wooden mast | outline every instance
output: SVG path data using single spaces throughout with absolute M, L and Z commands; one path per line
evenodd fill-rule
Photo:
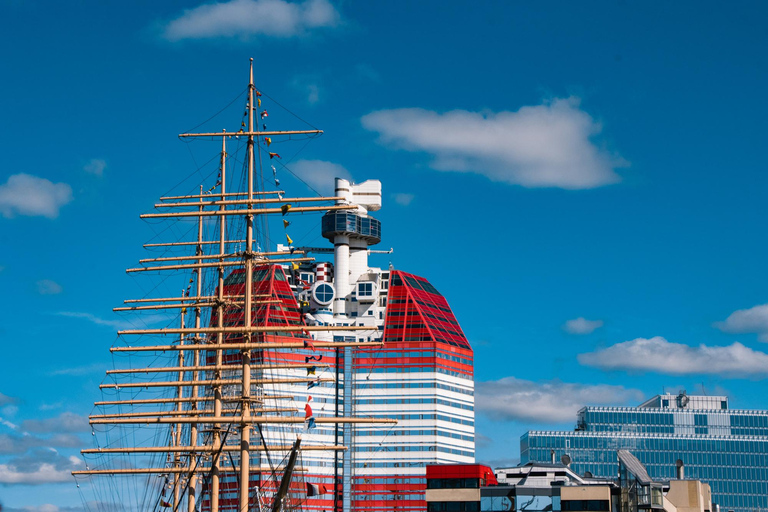
M 197 216 L 197 241 L 144 244 L 148 247 L 186 248 L 195 245 L 194 255 L 177 255 L 172 252 L 139 261 L 144 266 L 126 271 L 133 272 L 170 270 L 191 271 L 196 277 L 195 296 L 190 295 L 191 284 L 179 297 L 144 298 L 124 301 L 128 305 L 115 311 L 180 310 L 179 327 L 123 330 L 118 335 L 161 336 L 174 335 L 170 345 L 131 344 L 111 347 L 112 352 L 157 352 L 152 357 L 161 362 L 162 352 L 177 351 L 179 355 L 158 366 L 150 363 L 148 368 L 115 369 L 108 371 L 116 383 L 99 386 L 103 390 L 128 389 L 128 400 L 108 399 L 96 403 L 96 407 L 116 407 L 88 417 L 92 425 L 172 428 L 169 446 L 99 448 L 83 450 L 82 454 L 164 454 L 165 467 L 102 466 L 72 473 L 78 476 L 97 475 L 163 475 L 173 483 L 172 504 L 174 512 L 186 503 L 187 512 L 194 512 L 203 505 L 204 493 L 211 493 L 205 505 L 212 512 L 219 512 L 222 471 L 230 471 L 239 477 L 238 512 L 249 512 L 251 472 L 271 471 L 249 455 L 267 450 L 288 451 L 291 445 L 276 444 L 270 430 L 265 431 L 264 444 L 251 442 L 255 425 L 300 426 L 305 421 L 296 408 L 277 401 L 265 408 L 267 401 L 295 399 L 285 385 L 269 396 L 263 393 L 264 384 L 289 385 L 312 382 L 334 382 L 333 378 L 296 375 L 291 372 L 260 373 L 264 370 L 315 368 L 329 365 L 291 362 L 252 361 L 253 351 L 321 349 L 382 346 L 382 342 L 374 341 L 377 327 L 359 325 L 339 326 L 280 324 L 256 321 L 254 308 L 264 304 L 283 304 L 283 299 L 253 292 L 257 266 L 314 261 L 299 250 L 266 252 L 254 250 L 258 228 L 254 232 L 256 215 L 316 212 L 355 209 L 349 205 L 301 206 L 306 202 L 338 201 L 339 197 L 283 197 L 284 191 L 255 190 L 259 136 L 321 134 L 321 130 L 259 131 L 253 63 L 250 59 L 247 112 L 247 131 L 180 135 L 184 137 L 222 137 L 219 193 L 204 192 L 202 184 L 198 194 L 162 197 L 156 208 L 175 209 L 170 213 L 151 213 L 140 217 L 176 220 Z M 226 139 L 233 136 L 246 138 L 247 172 L 243 192 L 227 191 Z M 392 424 L 396 421 L 366 417 L 335 417 L 316 417 L 318 425 Z M 360 334 L 355 342 L 311 342 L 313 332 L 354 331 Z M 243 286 L 242 295 L 225 295 L 225 280 L 227 268 L 241 267 L 232 274 L 234 286 Z M 203 273 L 217 273 L 217 292 L 203 295 Z M 219 236 L 205 241 L 205 218 L 218 217 Z M 302 449 L 340 451 L 346 449 L 337 442 L 329 446 L 307 445 Z M 227 227 L 245 219 L 245 227 L 229 239 Z M 216 315 L 216 321 L 204 325 L 203 308 Z M 231 454 L 231 471 L 222 465 L 224 453 Z M 186 319 L 187 308 L 194 308 L 194 323 Z M 143 380 L 133 377 L 139 373 L 153 374 Z M 230 442 L 225 434 L 233 426 Z M 235 323 L 228 315 L 238 315 Z
M 219 465 L 221 448 L 221 429 L 217 425 L 213 427 L 212 439 L 211 484 L 211 512 L 219 512 L 219 502 L 220 470 Z M 224 307 L 224 267 L 220 265 L 218 269 L 217 292 L 217 328 L 221 329 L 223 325 Z M 220 166 L 220 196 L 223 203 L 226 196 L 226 137 L 222 137 L 221 161 Z M 221 215 L 219 226 L 219 248 L 220 262 L 223 262 L 226 251 L 226 217 Z M 214 397 L 214 416 L 220 416 L 222 411 L 221 385 L 213 385 L 212 389 Z M 218 380 L 222 378 L 221 368 L 223 364 L 223 353 L 221 349 L 216 349 L 214 380 Z M 223 334 L 220 329 L 216 336 L 217 345 L 223 345 Z M 226 204 L 221 204 L 220 210 L 225 211 Z
M 239 512 L 248 512 L 249 505 L 250 471 L 250 437 L 252 428 L 249 423 L 251 402 L 250 397 L 250 349 L 243 349 L 242 354 L 242 399 L 241 406 L 242 422 L 240 426 L 240 471 Z M 253 58 L 250 58 L 250 65 L 247 112 L 249 132 L 247 146 L 248 171 L 247 180 L 248 194 L 247 198 L 249 202 L 247 206 L 249 212 L 252 208 L 253 192 L 254 152 L 254 112 L 253 103 L 254 97 Z M 245 291 L 245 325 L 249 327 L 253 325 L 252 315 L 253 271 L 252 265 L 246 264 Z M 246 217 L 246 261 L 250 262 L 253 246 L 253 213 L 248 213 Z M 252 341 L 251 332 L 244 333 L 244 338 L 247 344 Z
M 179 367 L 178 375 L 177 396 L 179 398 L 176 409 L 180 417 L 183 412 L 184 402 L 180 401 L 183 397 L 183 388 L 182 383 L 184 380 L 184 350 L 179 350 L 177 362 Z M 173 510 L 178 510 L 180 504 L 181 478 L 180 473 L 174 473 L 173 482 Z M 182 423 L 177 423 L 174 427 L 172 446 L 181 446 L 181 437 Z M 181 453 L 175 451 L 174 456 L 174 468 L 181 468 Z M 185 326 L 185 311 L 183 308 L 180 315 L 180 325 L 183 330 Z M 185 343 L 185 335 L 180 333 L 179 344 L 182 347 Z M 181 294 L 184 295 L 184 289 Z
M 195 449 L 198 443 L 198 427 L 197 423 L 190 424 L 189 445 L 191 449 L 188 453 L 189 456 L 188 463 L 191 468 L 197 465 L 195 461 Z M 195 512 L 197 480 L 197 473 L 193 471 L 189 476 L 188 489 L 188 512 Z M 202 295 L 202 259 L 198 258 L 198 267 L 194 271 L 196 275 L 196 296 Z M 196 253 L 198 257 L 202 256 L 202 245 L 199 244 L 203 239 L 203 217 L 198 217 L 198 231 Z M 201 327 L 201 309 L 198 305 L 195 309 L 195 328 Z M 190 403 L 190 414 L 194 417 L 198 417 L 198 402 L 195 400 Z M 200 367 L 200 351 L 195 350 L 193 357 L 193 367 Z M 199 395 L 199 387 L 195 384 L 191 390 L 191 398 L 196 399 Z M 199 370 L 192 370 L 192 381 L 197 383 L 199 375 Z M 196 334 L 193 339 L 193 344 L 200 344 L 201 340 L 200 336 Z M 199 212 L 203 211 L 203 199 L 201 196 L 200 201 Z M 200 194 L 202 197 L 204 187 L 200 184 Z

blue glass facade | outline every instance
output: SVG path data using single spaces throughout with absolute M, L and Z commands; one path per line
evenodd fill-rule
M 321 220 L 321 229 L 323 237 L 331 239 L 338 234 L 356 235 L 365 239 L 370 246 L 379 243 L 381 239 L 381 222 L 374 218 L 369 216 L 362 216 L 355 213 L 345 212 L 329 212 L 324 215 Z
M 571 456 L 573 469 L 579 473 L 590 472 L 596 477 L 615 478 L 618 471 L 617 449 L 630 450 L 646 467 L 650 476 L 657 480 L 675 479 L 675 463 L 679 458 L 685 465 L 685 477 L 701 480 L 711 485 L 713 501 L 721 505 L 721 510 L 743 512 L 768 509 L 768 411 L 742 410 L 728 410 L 726 397 L 685 397 L 680 401 L 681 395 L 660 395 L 637 407 L 587 407 L 579 411 L 576 430 L 572 432 L 554 431 L 530 431 L 521 437 L 521 463 L 532 461 L 549 461 L 553 449 L 557 458 L 564 454 Z

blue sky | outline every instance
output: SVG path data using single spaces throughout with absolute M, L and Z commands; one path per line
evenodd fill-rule
M 0 2 L 0 137 L 4 141 L 0 171 L 0 274 L 4 371 L 0 375 L 0 501 L 6 509 L 51 512 L 80 509 L 80 497 L 68 473 L 79 448 L 90 442 L 86 418 L 110 359 L 116 328 L 136 321 L 111 312 L 123 299 L 143 296 L 155 283 L 122 272 L 147 254 L 141 248 L 160 228 L 137 219 L 165 192 L 192 192 L 198 183 L 215 181 L 215 164 L 202 165 L 217 149 L 203 142 L 181 143 L 175 135 L 208 119 L 244 91 L 248 58 L 255 57 L 257 86 L 273 100 L 326 133 L 317 141 L 279 146 L 286 166 L 321 191 L 335 174 L 383 181 L 383 248 L 396 251 L 372 260 L 427 277 L 447 298 L 474 347 L 476 356 L 478 461 L 509 463 L 519 459 L 519 435 L 530 428 L 573 428 L 575 410 L 585 404 L 633 404 L 664 390 L 728 394 L 733 408 L 767 408 L 768 310 L 765 222 L 768 62 L 764 3 L 676 2 L 357 2 L 237 0 L 215 4 L 192 2 Z M 303 128 L 307 125 L 278 107 L 270 107 L 270 128 Z M 242 101 L 204 127 L 237 129 Z M 321 244 L 318 226 L 308 223 L 295 243 Z M 310 192 L 286 172 L 283 187 L 298 195 Z M 185 287 L 182 281 L 163 283 L 170 291 Z

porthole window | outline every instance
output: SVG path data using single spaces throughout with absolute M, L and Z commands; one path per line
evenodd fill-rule
M 334 288 L 330 284 L 323 282 L 319 282 L 314 288 L 312 292 L 313 298 L 318 304 L 325 305 L 329 305 L 333 301 L 334 295 Z

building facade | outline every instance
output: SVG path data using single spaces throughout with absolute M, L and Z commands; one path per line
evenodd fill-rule
M 712 503 L 709 485 L 700 481 L 677 478 L 669 481 L 658 482 L 651 479 L 642 463 L 627 450 L 619 450 L 616 454 L 618 462 L 617 479 L 603 479 L 579 475 L 567 464 L 529 462 L 521 466 L 497 469 L 494 474 L 487 466 L 471 464 L 459 464 L 427 466 L 427 512 L 503 512 L 507 511 L 526 512 L 717 512 L 717 505 Z
M 557 457 L 567 454 L 571 458 L 573 468 L 580 473 L 588 472 L 597 477 L 614 478 L 618 470 L 617 449 L 629 450 L 643 463 L 654 480 L 674 479 L 677 460 L 684 464 L 687 477 L 703 481 L 711 485 L 712 499 L 725 511 L 745 512 L 768 508 L 768 411 L 729 409 L 727 396 L 694 396 L 683 393 L 657 395 L 637 407 L 586 407 L 578 412 L 576 431 L 529 431 L 521 437 L 521 463 L 550 460 L 553 451 Z

